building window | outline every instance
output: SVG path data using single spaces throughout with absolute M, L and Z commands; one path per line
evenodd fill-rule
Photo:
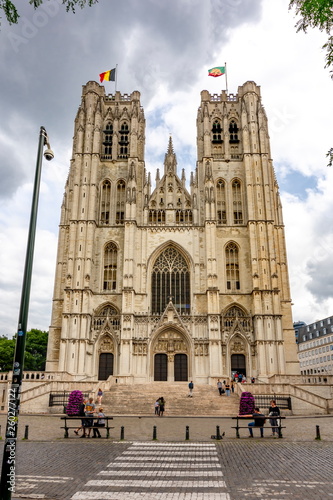
M 217 181 L 216 188 L 216 195 L 217 217 L 217 223 L 220 224 L 227 224 L 226 205 L 226 195 L 225 184 L 224 180 L 220 179 Z
M 230 124 L 229 125 L 229 135 L 230 139 L 229 140 L 230 144 L 235 144 L 239 143 L 238 134 L 238 127 L 235 121 L 236 120 L 231 120 Z
M 107 123 L 103 132 L 104 135 L 103 142 L 104 155 L 111 158 L 108 159 L 112 159 L 112 152 L 113 132 L 113 126 L 110 122 L 108 123 Z
M 162 313 L 165 309 L 170 300 L 171 300 L 178 311 L 183 314 L 188 314 L 190 311 L 190 275 L 187 263 L 182 255 L 174 247 L 167 247 L 157 259 L 153 267 L 152 274 L 152 313 Z
M 212 131 L 212 143 L 218 144 L 223 142 L 222 137 L 222 129 L 220 121 L 216 119 L 213 124 Z
M 105 247 L 104 258 L 104 265 L 103 286 L 103 290 L 108 291 L 116 291 L 117 267 L 117 248 L 114 243 L 110 243 Z
M 126 186 L 124 181 L 120 180 L 117 184 L 116 195 L 116 224 L 124 224 L 125 206 Z
M 232 184 L 233 206 L 234 224 L 243 224 L 242 198 L 241 187 L 241 183 L 237 180 L 235 180 Z
M 101 187 L 100 202 L 100 224 L 104 225 L 108 225 L 110 224 L 111 202 L 111 183 L 109 180 L 105 180 L 102 185 Z
M 120 136 L 119 145 L 119 151 L 118 158 L 128 158 L 129 138 L 129 127 L 128 125 L 125 121 L 121 126 L 119 136 Z
M 225 253 L 226 259 L 226 278 L 227 290 L 236 291 L 240 289 L 239 271 L 238 248 L 235 243 L 231 242 L 227 245 Z

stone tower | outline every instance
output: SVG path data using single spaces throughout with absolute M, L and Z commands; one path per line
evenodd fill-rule
M 139 93 L 106 95 L 104 87 L 89 81 L 83 88 L 82 101 L 76 116 L 72 158 L 62 206 L 52 316 L 49 338 L 47 369 L 100 380 L 115 377 L 119 383 L 140 383 L 157 380 L 179 381 L 192 379 L 198 383 L 208 383 L 217 377 L 229 377 L 233 371 L 265 379 L 274 374 L 299 374 L 294 335 L 282 212 L 277 183 L 272 164 L 266 115 L 261 102 L 260 89 L 253 81 L 239 87 L 237 95 L 212 95 L 203 90 L 197 117 L 197 166 L 187 188 L 184 169 L 178 176 L 176 155 L 170 137 L 162 171 L 157 170 L 154 186 L 144 164 L 145 120 Z

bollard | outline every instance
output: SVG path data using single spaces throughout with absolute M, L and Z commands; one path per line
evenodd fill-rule
M 222 438 L 220 434 L 220 427 L 218 426 L 216 426 L 216 440 L 221 440 Z
M 27 424 L 25 427 L 24 439 L 27 440 L 28 440 L 29 428 L 29 427 Z
M 189 440 L 189 426 L 186 426 L 186 433 L 185 440 Z
M 320 428 L 319 425 L 316 425 L 316 438 L 314 439 L 319 440 L 321 440 L 320 432 Z
M 0 441 L 2 439 L 1 430 L 1 424 L 0 427 Z
M 124 426 L 121 426 L 120 440 L 124 440 Z
M 153 426 L 153 440 L 157 440 L 157 427 L 155 426 Z

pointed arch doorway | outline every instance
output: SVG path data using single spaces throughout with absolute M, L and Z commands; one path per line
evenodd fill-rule
M 112 353 L 101 353 L 99 359 L 99 365 L 98 380 L 107 380 L 110 375 L 113 375 L 113 365 L 114 357 Z
M 232 354 L 231 357 L 231 371 L 233 375 L 236 372 L 241 373 L 246 376 L 246 359 L 244 354 Z

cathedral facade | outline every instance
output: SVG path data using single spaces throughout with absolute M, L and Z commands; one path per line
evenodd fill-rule
M 145 121 L 139 93 L 106 95 L 104 87 L 89 81 L 83 88 L 82 99 L 75 121 L 73 151 L 61 212 L 56 273 L 46 369 L 101 381 L 113 376 L 119 383 L 141 383 L 155 381 L 194 381 L 207 384 L 216 377 L 230 377 L 235 371 L 264 380 L 274 374 L 299 374 L 291 311 L 291 303 L 281 203 L 271 158 L 267 119 L 261 102 L 260 89 L 254 82 L 246 82 L 235 95 L 212 95 L 203 90 L 197 117 L 197 164 L 187 184 L 184 169 L 179 174 L 171 137 L 166 148 L 164 163 L 157 171 L 154 185 L 144 163 Z

